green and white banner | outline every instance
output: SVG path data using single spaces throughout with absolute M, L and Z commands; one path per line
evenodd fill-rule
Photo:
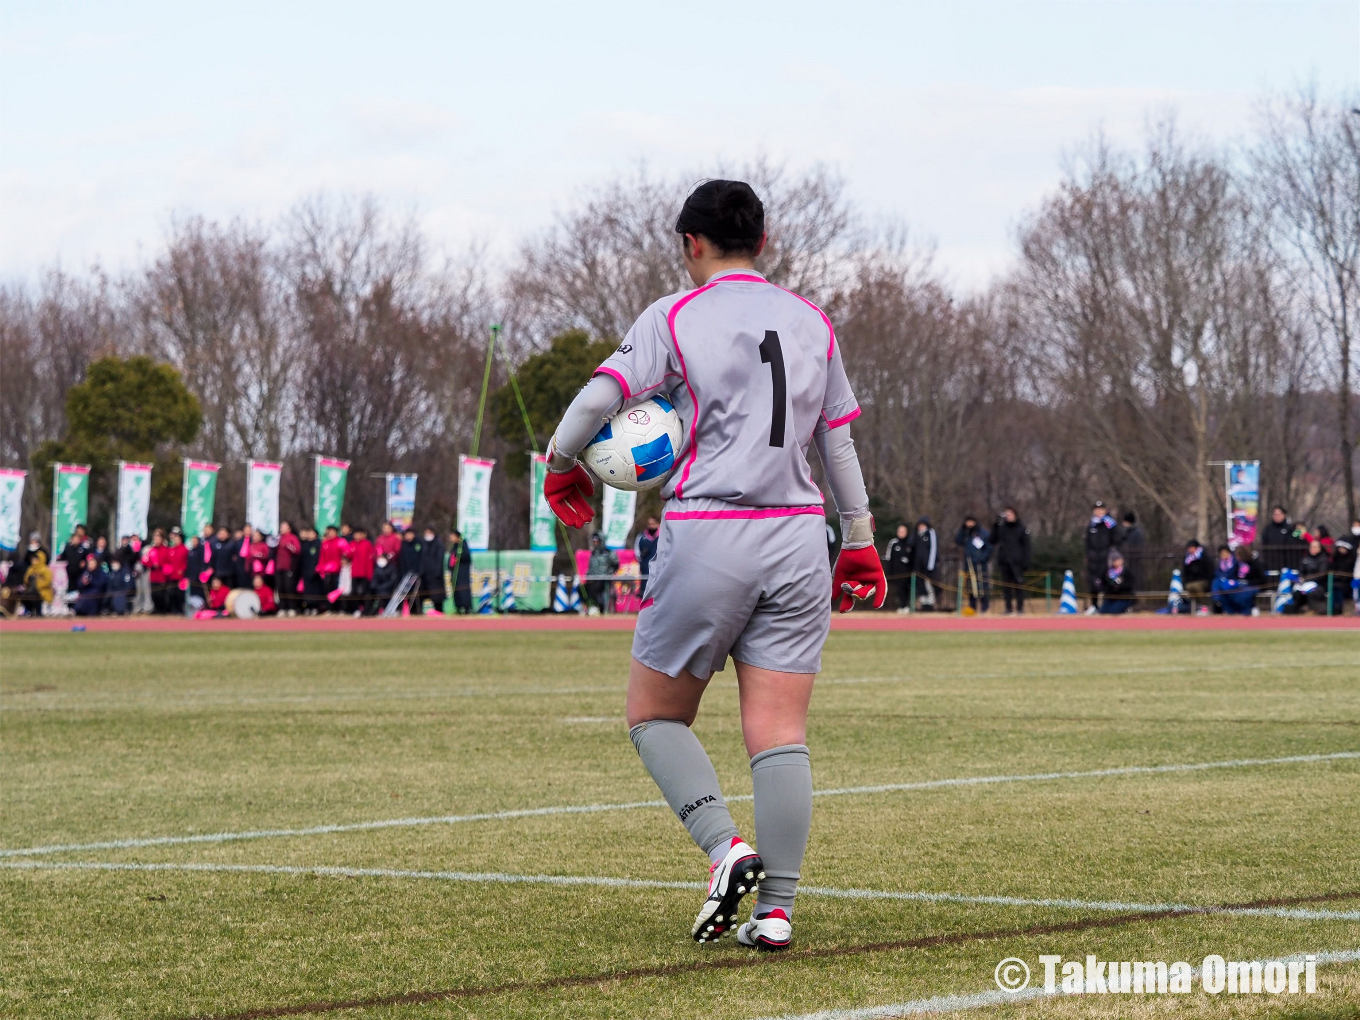
M 86 465 L 62 464 L 54 464 L 52 523 L 52 557 L 58 556 L 74 532 L 76 524 L 87 524 L 90 467 Z
M 611 549 L 622 549 L 626 547 L 628 535 L 634 523 L 637 493 L 604 485 L 603 535 L 606 546 Z
M 18 469 L 0 468 L 0 549 L 13 550 L 18 548 L 21 531 L 21 511 L 26 472 Z
M 480 459 L 459 455 L 459 484 L 457 502 L 458 528 L 469 549 L 474 552 L 488 550 L 490 537 L 490 480 L 495 463 L 494 459 Z
M 246 522 L 248 526 L 258 528 L 265 534 L 272 535 L 279 533 L 279 498 L 282 465 L 274 462 L 250 461 L 248 465 Z
M 117 538 L 135 535 L 145 540 L 149 535 L 148 526 L 152 465 L 119 461 L 118 466 L 116 525 L 114 530 Z
M 351 462 L 333 458 L 317 456 L 315 460 L 314 491 L 314 501 L 316 528 L 318 532 L 323 532 L 328 527 L 340 527 L 348 470 Z
M 530 527 L 530 548 L 535 551 L 557 551 L 555 532 L 556 519 L 544 494 L 548 459 L 546 455 L 533 454 L 531 462 Z
M 220 464 L 184 459 L 183 471 L 181 526 L 186 542 L 190 536 L 201 534 L 203 527 L 213 523 L 216 484 Z

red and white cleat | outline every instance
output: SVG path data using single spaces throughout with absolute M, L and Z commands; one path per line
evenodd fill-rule
M 721 861 L 711 866 L 708 896 L 697 916 L 692 931 L 693 938 L 699 942 L 714 942 L 735 925 L 736 915 L 742 896 L 755 891 L 758 883 L 765 875 L 760 856 L 747 844 L 738 838 L 734 838 L 729 849 Z
M 754 918 L 738 928 L 737 939 L 740 944 L 766 951 L 775 951 L 787 949 L 791 943 L 792 935 L 791 922 L 783 909 L 775 908 L 759 918 Z

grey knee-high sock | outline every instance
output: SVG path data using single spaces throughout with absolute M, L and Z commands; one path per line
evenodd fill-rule
M 719 859 L 738 833 L 720 790 L 715 770 L 698 739 L 684 723 L 671 720 L 656 720 L 638 724 L 630 730 L 630 736 L 645 766 L 670 805 L 695 841 L 710 857 Z
M 761 912 L 782 907 L 791 918 L 795 894 L 810 831 L 812 808 L 812 782 L 809 751 L 805 745 L 784 745 L 759 753 L 751 759 L 757 846 L 766 875 L 759 885 L 757 910 Z

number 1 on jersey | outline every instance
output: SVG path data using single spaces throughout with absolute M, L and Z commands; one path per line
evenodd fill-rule
M 770 364 L 773 387 L 773 406 L 769 446 L 783 448 L 786 426 L 787 385 L 785 367 L 780 340 L 776 331 L 766 330 L 764 339 L 759 346 L 762 363 Z

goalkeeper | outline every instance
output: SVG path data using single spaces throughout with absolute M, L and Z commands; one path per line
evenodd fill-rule
M 637 621 L 627 697 L 629 733 L 645 766 L 711 865 L 708 894 L 691 931 L 696 941 L 711 942 L 734 927 L 741 897 L 757 892 L 751 919 L 736 932 L 741 944 L 777 951 L 790 945 L 795 892 L 811 825 L 812 783 L 805 728 L 813 684 L 829 627 L 832 595 L 844 613 L 860 598 L 882 606 L 887 586 L 873 543 L 873 523 L 848 424 L 860 414 L 830 321 L 813 303 L 768 282 L 753 266 L 765 243 L 764 208 L 749 184 L 715 179 L 699 185 L 685 202 L 676 224 L 685 266 L 697 289 L 664 297 L 649 307 L 569 407 L 552 441 L 545 496 L 566 525 L 583 528 L 592 518 L 593 483 L 576 458 L 608 417 L 632 403 L 660 394 L 673 402 L 686 434 L 662 493 L 665 509 L 648 591 Z M 743 735 L 753 774 L 756 849 L 742 840 L 723 799 L 712 763 L 690 728 L 711 675 L 724 668 L 729 654 L 736 664 Z M 815 443 L 841 518 L 842 549 L 832 572 L 826 558 L 823 496 L 813 481 L 805 452 Z

